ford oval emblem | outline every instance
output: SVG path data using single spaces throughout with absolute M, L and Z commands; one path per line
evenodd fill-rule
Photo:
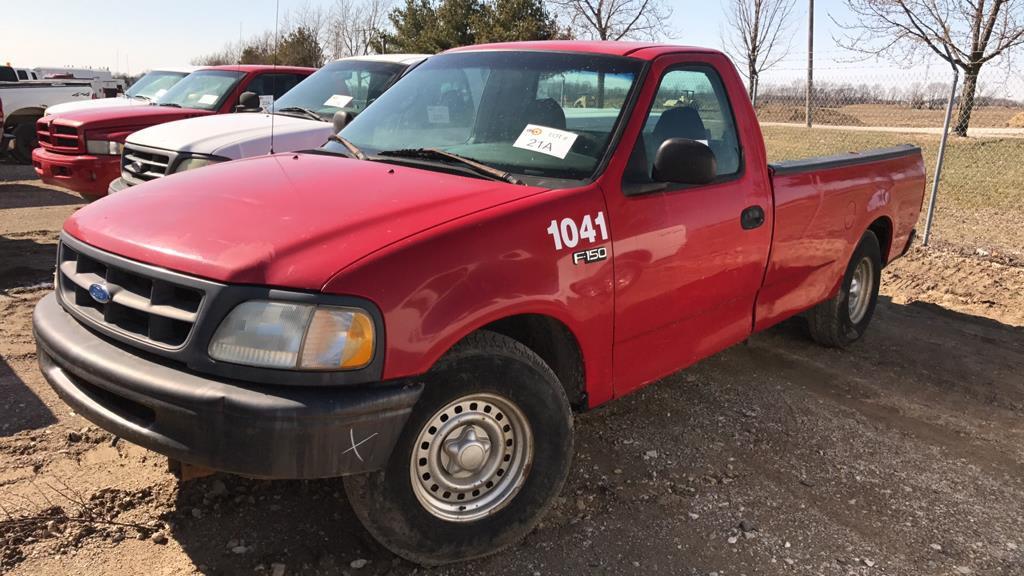
M 89 295 L 97 302 L 103 304 L 108 303 L 111 299 L 111 293 L 105 285 L 97 283 L 92 283 L 89 288 Z

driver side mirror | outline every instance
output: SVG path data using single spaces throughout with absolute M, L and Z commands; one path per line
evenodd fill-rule
M 246 91 L 241 94 L 239 98 L 239 103 L 235 108 L 235 112 L 252 112 L 261 110 L 259 95 L 250 91 Z
M 652 177 L 655 181 L 694 185 L 707 184 L 713 182 L 717 175 L 717 164 L 714 153 L 709 146 L 701 142 L 684 138 L 669 138 L 660 145 L 655 156 Z
M 353 116 L 348 112 L 341 110 L 335 112 L 332 118 L 333 127 L 336 134 L 339 132 L 352 120 Z

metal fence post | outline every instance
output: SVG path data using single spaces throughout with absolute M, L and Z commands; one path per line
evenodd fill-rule
M 942 136 L 941 137 L 936 166 L 927 214 L 924 235 L 922 245 L 928 246 L 930 236 L 937 196 L 937 192 L 941 174 L 950 125 L 953 106 L 955 98 L 958 81 L 959 72 L 954 64 L 953 69 L 954 75 L 949 98 L 947 104 L 946 112 Z

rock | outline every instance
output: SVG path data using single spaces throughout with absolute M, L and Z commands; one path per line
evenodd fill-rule
M 369 561 L 361 558 L 354 560 L 350 563 L 350 567 L 354 569 L 361 569 L 368 565 Z
M 653 459 L 658 458 L 659 454 L 657 450 L 649 450 L 644 453 L 644 459 Z
M 284 576 L 286 571 L 286 565 L 282 563 L 271 563 L 271 576 Z
M 232 553 L 241 555 L 242 554 L 246 554 L 249 550 L 250 549 L 243 545 L 237 545 L 237 546 L 231 548 Z
M 752 521 L 744 519 L 738 525 L 740 529 L 744 532 L 753 532 L 758 530 L 757 524 Z
M 82 441 L 82 433 L 75 431 L 70 431 L 67 435 L 67 440 L 72 443 L 76 443 Z
M 111 540 L 114 544 L 119 543 L 125 539 L 125 536 L 123 532 L 116 532 L 111 536 Z
M 209 490 L 208 489 L 207 495 L 213 497 L 222 496 L 227 494 L 227 488 L 224 482 L 219 479 L 215 479 L 212 483 Z
M 688 512 L 688 517 L 692 520 L 696 520 L 700 518 L 700 515 L 695 513 L 691 513 L 693 512 L 689 513 Z
M 203 517 L 203 513 L 201 509 L 199 508 L 192 508 L 191 513 L 193 517 L 197 519 L 201 519 Z
M 613 472 L 614 474 L 619 475 L 623 473 L 623 471 L 621 468 L 617 468 L 613 470 Z
M 229 550 L 241 544 L 240 540 L 235 539 L 231 539 L 226 543 L 225 548 L 225 549 Z
M 729 544 L 736 544 L 738 540 L 738 537 L 734 535 L 735 536 L 730 536 L 727 540 Z
M 161 531 L 156 531 L 151 537 L 151 539 L 154 543 L 162 545 L 167 543 L 167 537 L 165 533 Z
M 943 551 L 942 550 L 942 546 L 936 543 L 933 543 L 928 546 L 934 551 L 939 552 Z
M 1016 543 L 1012 542 L 1008 542 L 1007 544 L 1006 542 L 1006 548 L 1009 550 L 1016 550 L 1018 549 L 1018 545 Z
M 784 544 L 784 548 L 791 548 L 791 543 L 788 541 L 787 540 Z
M 783 559 L 786 564 L 791 566 L 795 564 L 796 561 L 793 559 L 788 557 Z
M 972 572 L 970 568 L 965 566 L 959 566 L 955 568 L 955 570 L 958 574 L 966 575 L 971 573 Z
M 875 565 L 875 561 L 865 558 L 862 561 L 865 566 L 869 567 L 873 567 Z

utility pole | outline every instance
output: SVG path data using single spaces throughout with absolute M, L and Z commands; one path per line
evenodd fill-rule
M 814 23 L 814 0 L 809 0 L 808 33 L 808 63 L 806 89 L 806 98 L 805 109 L 806 125 L 809 129 L 813 124 L 813 43 Z

